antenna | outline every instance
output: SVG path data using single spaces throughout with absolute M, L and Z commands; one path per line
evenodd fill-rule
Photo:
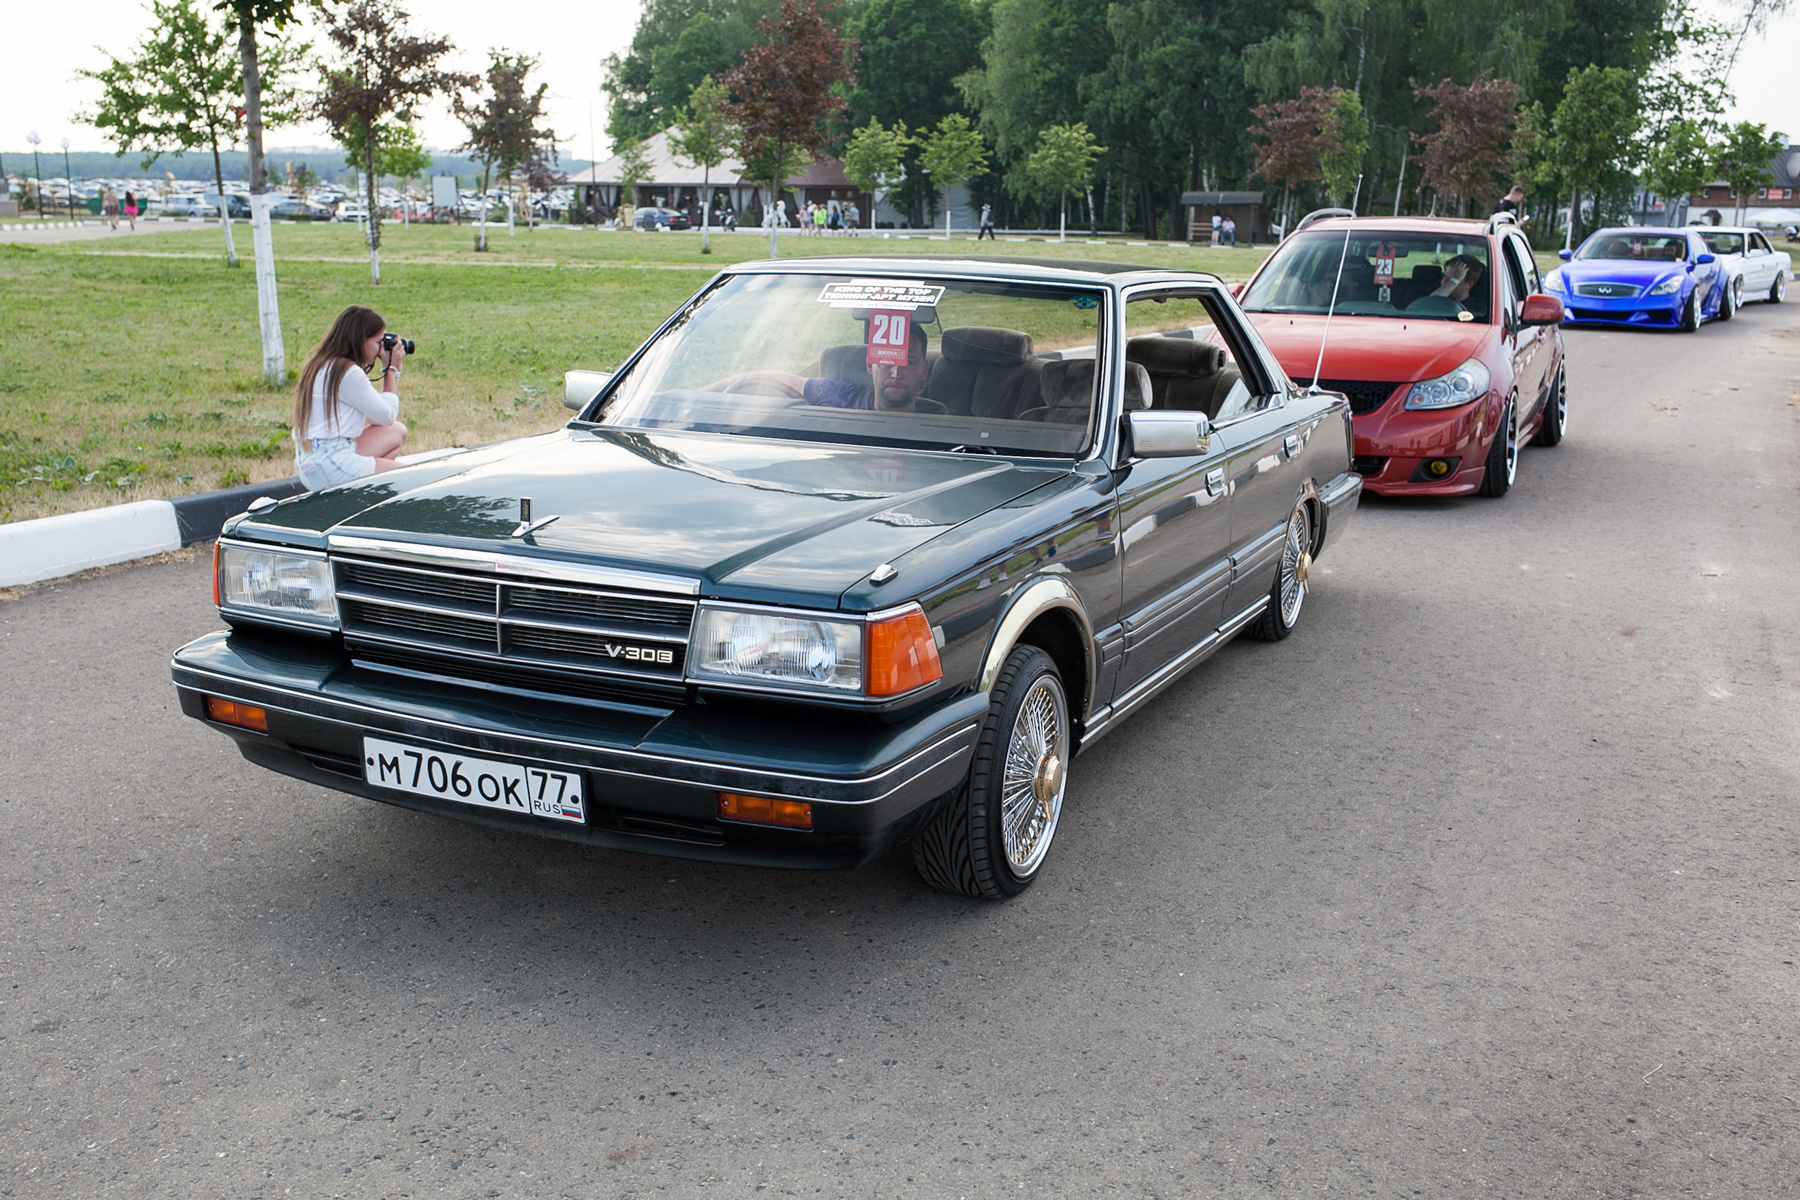
M 1326 322 L 1322 335 L 1311 390 L 1317 391 L 1329 329 L 1341 281 L 1344 264 L 1347 259 L 1347 250 L 1352 228 L 1346 223 L 1344 241 L 1340 256 L 1340 261 L 1334 282 L 1332 296 L 1328 309 Z

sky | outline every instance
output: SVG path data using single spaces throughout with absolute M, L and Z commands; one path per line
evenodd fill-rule
M 604 133 L 604 98 L 599 91 L 602 58 L 628 47 L 641 7 L 639 0 L 592 0 L 541 7 L 508 22 L 505 7 L 486 0 L 432 0 L 412 6 L 416 29 L 450 37 L 459 49 L 457 66 L 474 72 L 484 66 L 488 49 L 499 46 L 540 57 L 540 79 L 549 84 L 549 121 L 567 158 L 605 158 L 610 152 Z M 0 152 L 24 152 L 27 132 L 36 129 L 48 149 L 68 136 L 72 150 L 110 151 L 99 131 L 74 122 L 74 112 L 94 99 L 95 84 L 75 78 L 76 70 L 102 66 L 105 52 L 124 55 L 150 26 L 149 6 L 141 0 L 82 0 L 78 34 L 70 33 L 68 13 L 57 5 L 26 2 L 10 5 L 4 21 L 10 52 L 0 70 Z M 1745 45 L 1732 80 L 1737 102 L 1728 119 L 1757 121 L 1800 142 L 1800 91 L 1793 88 L 1794 52 L 1800 45 L 1800 4 L 1795 4 L 1760 37 Z M 446 151 L 461 143 L 464 131 L 441 102 L 425 112 L 421 129 L 427 146 Z M 270 150 L 330 144 L 322 128 L 301 126 L 270 131 L 266 143 Z

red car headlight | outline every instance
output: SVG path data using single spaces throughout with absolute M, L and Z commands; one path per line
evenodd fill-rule
M 1412 410 L 1441 409 L 1465 405 L 1480 399 L 1487 393 L 1491 382 L 1489 370 L 1478 359 L 1469 359 L 1445 375 L 1413 384 L 1406 397 L 1404 408 Z

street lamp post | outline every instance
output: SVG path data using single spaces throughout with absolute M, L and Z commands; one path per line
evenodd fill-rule
M 72 174 L 69 164 L 69 158 L 70 140 L 66 136 L 61 139 L 61 145 L 65 158 L 65 177 L 67 198 L 69 207 L 69 214 L 72 222 L 75 218 Z
M 42 184 L 41 161 L 38 150 L 41 139 L 37 131 L 33 130 L 28 133 L 27 140 L 32 148 L 36 170 L 37 184 L 36 207 L 38 220 L 43 220 L 43 193 Z

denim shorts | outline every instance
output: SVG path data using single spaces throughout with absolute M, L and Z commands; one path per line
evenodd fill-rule
M 311 491 L 367 477 L 376 472 L 376 459 L 357 453 L 354 439 L 345 437 L 313 438 L 311 451 L 299 450 L 296 455 L 297 472 L 305 486 Z

